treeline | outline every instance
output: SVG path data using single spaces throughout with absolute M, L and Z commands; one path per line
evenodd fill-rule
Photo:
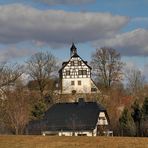
M 0 68 L 0 134 L 25 134 L 25 129 L 30 120 L 37 120 L 42 118 L 45 112 L 55 101 L 52 96 L 56 93 L 56 86 L 58 79 L 56 73 L 57 69 L 57 62 L 55 57 L 50 53 L 39 52 L 32 56 L 26 61 L 24 65 L 15 64 L 1 63 Z M 27 84 L 25 81 L 24 77 L 27 77 Z
M 25 131 L 26 127 L 30 121 L 35 120 L 42 119 L 46 110 L 53 104 L 59 100 L 60 96 L 58 93 L 59 88 L 58 83 L 58 78 L 57 74 L 58 68 L 58 62 L 56 58 L 50 53 L 46 52 L 40 52 L 31 56 L 23 65 L 15 64 L 1 63 L 0 68 L 0 134 L 26 134 L 27 131 Z M 143 124 L 148 123 L 147 117 L 148 115 L 148 103 L 147 99 L 148 95 L 148 86 L 146 81 L 141 71 L 135 68 L 129 69 L 125 69 L 125 64 L 121 60 L 120 54 L 115 50 L 111 48 L 102 48 L 96 50 L 92 55 L 91 64 L 93 71 L 93 77 L 97 85 L 100 90 L 100 94 L 96 94 L 96 99 L 105 106 L 108 112 L 110 119 L 111 128 L 114 132 L 114 135 L 131 136 L 144 136 L 147 134 L 145 130 L 147 127 Z M 27 82 L 23 79 L 27 76 Z
M 133 136 L 148 136 L 147 130 L 148 122 L 148 98 L 145 98 L 144 102 L 143 102 L 142 106 L 139 105 L 138 100 L 134 100 L 136 101 L 132 104 L 131 108 L 131 112 L 128 108 L 125 107 L 119 119 L 120 129 L 120 135 Z
M 100 48 L 102 49 L 97 49 L 92 56 L 92 60 L 91 62 L 93 69 L 94 76 L 99 88 L 100 88 L 100 94 L 98 97 L 99 102 L 101 102 L 106 108 L 108 112 L 110 119 L 111 128 L 114 132 L 114 135 L 121 136 L 148 136 L 148 85 L 146 80 L 144 76 L 140 70 L 136 67 L 130 68 L 126 64 L 121 61 L 121 57 L 119 53 L 114 49 L 110 48 Z

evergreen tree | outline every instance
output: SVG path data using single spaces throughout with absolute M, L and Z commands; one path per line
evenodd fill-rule
M 143 103 L 142 110 L 143 116 L 148 116 L 148 97 L 146 97 Z
M 142 108 L 142 124 L 141 128 L 142 132 L 142 136 L 148 136 L 147 126 L 148 120 L 148 97 L 146 97 L 143 103 Z
M 46 104 L 44 100 L 39 100 L 33 107 L 32 111 L 32 115 L 34 119 L 42 119 L 46 110 Z
M 131 114 L 133 119 L 135 123 L 136 129 L 136 136 L 141 136 L 141 124 L 142 114 L 140 106 L 137 100 L 135 100 L 134 104 L 131 106 L 133 110 L 132 114 Z
M 122 113 L 120 119 L 119 117 L 119 121 L 121 129 L 121 135 L 124 136 L 122 135 L 126 136 L 129 136 L 134 135 L 135 130 L 134 125 L 134 123 L 130 114 L 127 108 L 124 108 L 123 112 Z

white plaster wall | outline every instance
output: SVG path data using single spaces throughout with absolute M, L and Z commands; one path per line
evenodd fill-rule
M 95 128 L 93 131 L 93 136 L 97 136 L 97 124 Z
M 62 73 L 62 94 L 71 94 L 73 89 L 74 90 L 78 93 L 93 93 L 94 93 L 98 92 L 98 89 L 94 83 L 91 78 L 91 70 L 89 66 L 79 57 L 72 57 L 69 61 L 65 66 L 62 71 L 63 75 Z M 82 75 L 79 74 L 79 70 L 87 71 L 87 75 L 84 74 Z M 97 91 L 93 91 L 93 92 L 91 90 L 91 88 L 96 88 Z M 75 85 L 71 85 L 71 81 L 75 81 Z M 81 61 L 81 65 L 78 65 L 78 61 Z M 78 81 L 81 81 L 81 85 L 78 85 Z M 71 63 L 74 62 L 74 65 Z M 69 73 L 71 74 L 68 74 Z
M 97 125 L 108 125 L 108 122 L 106 116 L 104 112 L 100 112 Z M 102 118 L 103 118 L 103 119 L 102 120 Z
M 93 136 L 92 132 L 88 131 L 82 131 L 84 132 L 80 131 L 82 132 L 76 132 L 75 131 L 74 136 L 78 136 L 79 134 L 83 134 L 87 136 Z M 71 132 L 59 132 L 59 136 L 73 136 L 73 133 Z
M 72 132 L 59 132 L 59 136 L 72 136 Z
M 62 93 L 65 94 L 69 94 L 73 91 L 71 90 L 76 90 L 77 93 L 91 93 L 91 79 L 89 78 L 81 78 L 83 79 L 79 78 L 74 78 L 76 79 L 63 79 L 62 82 L 63 88 Z M 75 85 L 71 85 L 71 81 L 74 81 Z M 78 85 L 78 81 L 81 81 L 81 85 Z

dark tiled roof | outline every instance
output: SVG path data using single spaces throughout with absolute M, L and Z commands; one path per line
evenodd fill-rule
M 72 43 L 72 45 L 70 49 L 73 50 L 73 49 L 77 49 L 74 43 Z
M 100 105 L 95 102 L 86 102 L 80 101 L 82 102 L 74 103 L 59 103 L 54 105 L 46 112 L 44 120 L 46 121 L 47 129 L 48 130 L 55 131 L 79 130 L 91 130 L 95 128 L 98 118 L 99 113 L 100 111 L 104 111 L 106 114 L 106 110 Z

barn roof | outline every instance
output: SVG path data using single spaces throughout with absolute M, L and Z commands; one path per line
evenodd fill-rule
M 83 102 L 81 99 L 81 101 L 73 103 L 58 103 L 54 105 L 47 111 L 45 115 L 45 119 L 48 130 L 62 131 L 71 130 L 91 130 L 95 128 L 98 119 L 99 113 L 99 112 L 103 111 L 104 112 L 107 114 L 105 108 L 103 107 L 99 104 L 95 102 Z

